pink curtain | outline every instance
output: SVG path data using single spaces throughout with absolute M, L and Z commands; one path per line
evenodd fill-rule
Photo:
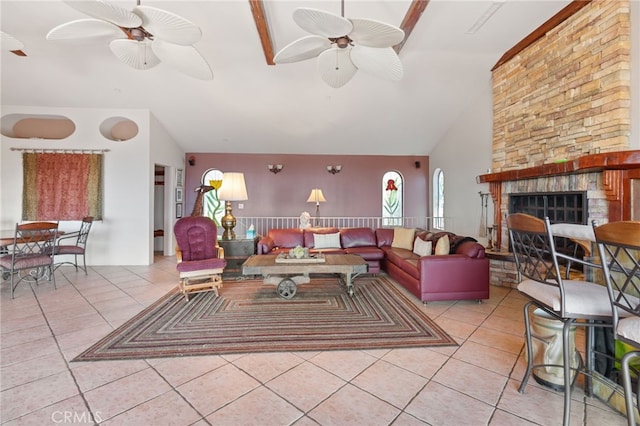
M 23 153 L 23 220 L 79 220 L 86 216 L 93 216 L 95 221 L 102 219 L 102 154 L 33 153 Z

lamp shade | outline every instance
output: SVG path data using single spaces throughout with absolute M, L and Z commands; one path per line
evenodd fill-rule
M 222 183 L 218 195 L 219 199 L 227 201 L 241 201 L 248 200 L 248 197 L 243 173 L 233 172 L 223 173 Z
M 307 200 L 307 202 L 313 202 L 317 203 L 322 202 L 326 202 L 326 199 L 325 199 L 321 189 L 313 189 L 312 190 Z

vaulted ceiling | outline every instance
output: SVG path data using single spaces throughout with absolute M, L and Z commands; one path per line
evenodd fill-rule
M 25 57 L 1 51 L 1 105 L 89 108 L 148 109 L 187 152 L 286 153 L 398 155 L 426 155 L 477 97 L 491 88 L 491 68 L 515 45 L 531 41 L 526 37 L 572 2 L 559 0 L 543 1 L 536 0 L 464 1 L 427 0 L 345 1 L 344 8 L 346 18 L 370 18 L 404 28 L 405 40 L 395 47 L 404 66 L 403 80 L 388 81 L 360 72 L 341 89 L 330 88 L 319 76 L 315 59 L 289 64 L 273 65 L 273 54 L 292 41 L 307 34 L 291 19 L 295 7 L 310 7 L 341 14 L 340 0 L 285 0 L 142 1 L 143 5 L 155 6 L 187 18 L 201 28 L 204 36 L 194 45 L 210 65 L 215 78 L 209 81 L 194 79 L 163 63 L 149 70 L 137 71 L 120 62 L 110 51 L 107 42 L 74 42 L 46 41 L 45 35 L 58 24 L 87 17 L 61 1 L 2 0 L 0 4 L 1 30 L 24 42 Z M 111 2 L 132 11 L 136 0 Z

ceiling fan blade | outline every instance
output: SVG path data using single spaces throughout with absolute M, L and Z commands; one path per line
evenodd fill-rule
M 0 45 L 3 50 L 14 51 L 18 51 L 24 48 L 24 44 L 20 41 L 14 37 L 4 32 L 0 31 Z
M 364 46 L 380 48 L 385 47 L 391 47 L 400 43 L 404 38 L 404 31 L 397 27 L 379 21 L 368 19 L 352 19 L 353 29 L 348 35 L 356 44 Z
M 151 48 L 149 40 L 139 41 L 127 39 L 121 39 L 117 40 L 113 40 L 109 45 L 112 51 L 119 60 L 133 68 L 140 70 L 146 70 L 152 68 L 160 63 L 160 59 L 155 54 Z
M 357 68 L 363 71 L 381 78 L 396 81 L 402 80 L 403 74 L 403 66 L 396 52 L 391 47 L 383 48 L 374 48 L 356 45 L 352 48 L 350 53 L 351 59 Z
M 79 11 L 94 18 L 105 20 L 119 26 L 127 28 L 136 28 L 141 26 L 142 22 L 141 18 L 132 12 L 121 7 L 98 0 L 85 1 L 65 1 L 66 4 Z
M 192 46 L 183 46 L 163 41 L 156 38 L 152 43 L 152 48 L 155 53 L 163 62 L 180 71 L 192 77 L 203 80 L 213 80 L 213 73 L 208 63 L 197 50 Z
M 353 28 L 352 22 L 347 19 L 338 15 L 321 10 L 309 8 L 296 8 L 293 13 L 293 18 L 297 25 L 309 33 L 329 38 L 334 38 L 343 36 L 349 34 Z
M 318 66 L 322 79 L 330 86 L 336 88 L 342 87 L 355 75 L 357 68 L 351 60 L 348 48 L 343 49 L 335 47 L 322 52 L 318 57 Z
M 301 38 L 292 42 L 279 51 L 274 57 L 274 63 L 279 64 L 297 62 L 317 57 L 321 53 L 331 47 L 331 43 L 329 39 L 321 36 L 310 35 Z
M 48 32 L 46 36 L 46 40 L 55 40 L 96 39 L 105 38 L 110 40 L 114 38 L 126 38 L 125 33 L 117 26 L 103 20 L 95 19 L 91 18 L 72 21 L 57 26 Z
M 201 39 L 202 33 L 200 28 L 190 21 L 171 12 L 148 6 L 137 6 L 134 11 L 142 20 L 142 25 L 145 29 L 156 37 L 175 44 L 186 46 L 194 44 Z

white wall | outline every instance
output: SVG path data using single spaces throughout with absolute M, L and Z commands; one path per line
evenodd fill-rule
M 486 238 L 479 238 L 481 207 L 480 191 L 489 193 L 489 184 L 476 184 L 476 176 L 486 173 L 491 166 L 492 142 L 492 85 L 489 79 L 479 98 L 469 100 L 468 107 L 452 126 L 443 138 L 429 155 L 430 175 L 433 182 L 433 172 L 438 168 L 444 171 L 445 216 L 452 226 L 447 225 L 447 230 L 461 235 L 472 236 L 482 243 L 486 243 Z M 489 226 L 493 225 L 493 204 L 489 196 L 487 217 Z
M 163 247 L 163 251 L 164 255 L 171 255 L 175 254 L 175 238 L 173 232 L 173 226 L 177 220 L 175 217 L 175 203 L 176 169 L 183 169 L 183 185 L 184 183 L 184 174 L 185 154 L 167 132 L 160 122 L 152 115 L 150 124 L 151 134 L 151 151 L 150 166 L 153 171 L 156 164 L 166 166 L 168 172 L 165 176 L 164 195 L 165 205 L 163 230 L 164 228 Z M 150 200 L 150 224 L 152 228 L 150 231 L 152 236 L 153 231 L 154 211 L 154 200 Z M 153 260 L 153 243 L 152 241 L 150 255 L 151 257 L 150 264 Z M 153 186 L 153 172 L 151 176 Z
M 21 220 L 22 180 L 22 168 L 21 151 L 11 151 L 11 147 L 39 149 L 109 149 L 104 154 L 103 220 L 94 222 L 88 243 L 87 263 L 91 265 L 145 265 L 153 262 L 153 190 L 154 160 L 150 151 L 162 151 L 166 164 L 182 164 L 184 157 L 174 142 L 156 126 L 152 126 L 153 121 L 148 110 L 124 110 L 2 106 L 2 115 L 15 114 L 40 115 L 61 115 L 70 119 L 76 124 L 76 131 L 69 137 L 62 140 L 28 140 L 1 136 L 0 183 L 0 229 L 11 229 Z M 140 133 L 126 142 L 116 142 L 106 139 L 99 131 L 102 122 L 113 117 L 126 117 L 137 123 Z M 59 224 L 62 230 L 77 230 L 80 222 L 66 221 Z M 152 140 L 151 134 L 157 135 L 157 142 Z

